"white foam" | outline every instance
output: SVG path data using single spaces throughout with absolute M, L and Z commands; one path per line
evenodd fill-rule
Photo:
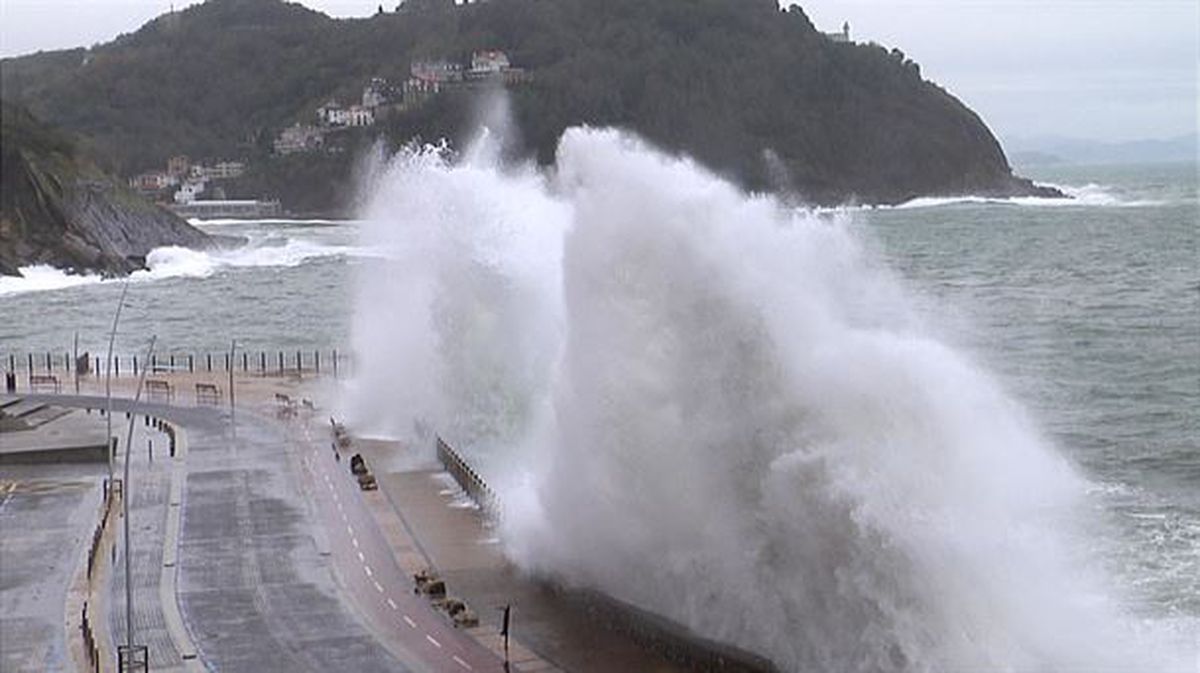
M 235 218 L 213 218 L 209 219 L 195 218 L 189 218 L 188 222 L 194 226 L 205 227 L 212 227 L 234 225 L 324 225 L 352 225 L 361 224 L 361 220 L 349 219 L 332 219 L 314 218 L 310 219 L 264 218 L 243 219 Z
M 147 282 L 178 278 L 206 278 L 227 268 L 270 267 L 294 267 L 315 259 L 337 256 L 367 257 L 374 255 L 373 251 L 353 246 L 326 245 L 302 239 L 290 239 L 281 245 L 271 244 L 260 240 L 238 248 L 206 251 L 172 246 L 156 248 L 146 256 L 146 268 L 129 274 L 131 282 Z M 97 274 L 73 274 L 45 265 L 21 267 L 22 277 L 0 277 L 0 296 L 63 289 L 106 282 L 120 282 L 121 278 L 106 279 Z
M 363 237 L 390 252 L 388 259 L 363 265 L 354 336 L 360 374 L 347 395 L 353 424 L 420 442 L 419 427 L 433 426 L 488 469 L 485 477 L 505 502 L 501 529 L 507 554 L 521 567 L 606 592 L 773 659 L 784 670 L 842 671 L 1075 670 L 1166 670 L 1168 651 L 1134 641 L 1101 571 L 1090 566 L 1078 519 L 1087 516 L 1087 486 L 987 372 L 924 331 L 905 292 L 868 253 L 845 216 L 815 217 L 764 196 L 749 196 L 686 160 L 666 157 L 631 136 L 609 130 L 569 129 L 564 135 L 552 173 L 497 167 L 489 151 L 466 151 L 458 164 L 436 151 L 403 153 L 380 181 Z
M 1025 197 L 995 197 L 977 196 L 921 197 L 893 206 L 876 206 L 867 208 L 886 210 L 890 209 L 905 210 L 909 209 L 930 208 L 969 204 L 1035 207 L 1141 207 L 1161 205 L 1161 201 L 1145 200 L 1125 200 L 1114 193 L 1111 187 L 1092 183 L 1081 186 L 1061 185 L 1047 183 L 1046 186 L 1057 188 L 1070 198 L 1029 196 Z
M 96 283 L 103 279 L 97 274 L 70 274 L 64 271 L 48 265 L 34 265 L 19 268 L 22 276 L 18 277 L 8 276 L 0 276 L 0 296 L 5 296 L 33 292 L 61 289 Z

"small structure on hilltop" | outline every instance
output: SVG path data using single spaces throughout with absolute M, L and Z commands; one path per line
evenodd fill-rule
M 826 36 L 830 38 L 832 41 L 840 43 L 851 43 L 850 25 L 847 20 L 843 25 L 842 32 L 826 33 Z

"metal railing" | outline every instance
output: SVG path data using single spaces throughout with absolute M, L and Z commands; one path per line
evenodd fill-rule
M 498 519 L 501 514 L 501 503 L 495 493 L 469 464 L 451 446 L 439 436 L 436 438 L 437 456 L 447 472 L 453 477 L 466 494 L 473 499 L 489 519 Z
M 350 362 L 349 355 L 336 349 L 324 350 L 274 350 L 241 351 L 232 357 L 230 353 L 194 352 L 176 352 L 152 356 L 149 365 L 151 373 L 172 372 L 220 372 L 239 371 L 250 374 L 269 375 L 299 374 L 320 375 L 324 373 L 338 377 Z M 28 386 L 49 384 L 53 379 L 60 386 L 68 380 L 55 378 L 57 374 L 85 376 L 100 375 L 105 371 L 105 359 L 98 355 L 84 354 L 74 358 L 70 353 L 40 352 L 8 353 L 2 360 L 5 373 L 14 373 Z M 113 377 L 138 376 L 147 363 L 136 355 L 122 357 L 113 355 Z

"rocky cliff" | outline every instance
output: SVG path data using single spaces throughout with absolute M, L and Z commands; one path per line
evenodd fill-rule
M 171 245 L 199 248 L 211 246 L 211 238 L 172 213 L 144 200 L 81 156 L 71 138 L 37 121 L 27 111 L 4 102 L 0 109 L 0 274 L 19 275 L 19 266 L 47 264 L 77 272 L 92 271 L 115 276 L 143 267 L 146 254 L 155 247 Z

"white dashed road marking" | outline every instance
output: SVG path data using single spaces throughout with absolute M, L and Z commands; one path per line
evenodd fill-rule
M 364 565 L 364 570 L 368 577 L 373 577 L 373 572 L 369 565 Z
M 409 615 L 403 615 L 403 619 L 408 626 L 415 629 L 416 625 Z
M 383 588 L 378 581 L 374 581 L 376 582 L 373 582 L 375 588 L 376 588 L 377 592 L 381 593 L 383 592 Z
M 397 610 L 398 608 L 397 604 L 395 603 L 393 599 L 389 598 L 388 597 L 387 602 L 387 603 L 392 610 Z
M 452 658 L 456 663 L 468 670 L 472 670 L 472 667 L 465 661 L 455 654 Z
M 426 634 L 425 637 L 431 644 L 440 649 L 442 647 L 440 643 L 430 635 Z

